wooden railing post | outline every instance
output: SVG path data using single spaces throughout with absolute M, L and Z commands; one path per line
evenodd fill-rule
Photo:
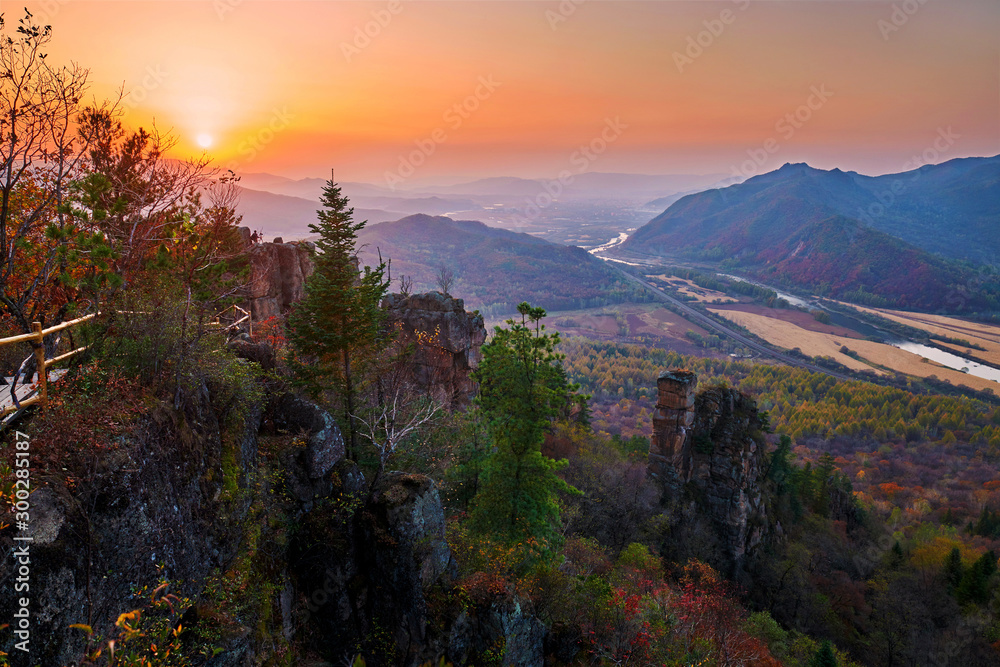
M 44 336 L 41 323 L 36 321 L 32 323 L 32 331 L 36 337 L 36 346 L 34 350 L 38 375 L 38 390 L 40 398 L 40 402 L 44 405 L 47 400 L 47 375 L 44 342 Z

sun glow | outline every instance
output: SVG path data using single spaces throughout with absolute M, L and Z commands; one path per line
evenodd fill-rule
M 213 142 L 213 137 L 206 133 L 202 133 L 197 136 L 196 141 L 199 146 L 203 148 L 208 148 L 212 146 Z

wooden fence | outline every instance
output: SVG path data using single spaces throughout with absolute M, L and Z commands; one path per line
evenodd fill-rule
M 87 347 L 80 347 L 50 359 L 45 358 L 44 336 L 61 331 L 94 318 L 99 313 L 93 313 L 43 330 L 40 322 L 34 322 L 30 333 L 0 339 L 0 346 L 25 342 L 33 343 L 38 379 L 33 388 L 28 382 L 20 386 L 25 400 L 17 395 L 17 386 L 12 382 L 0 397 L 0 417 L 3 417 L 22 408 L 38 403 L 44 404 L 47 400 L 48 368 L 85 350 Z
M 216 315 L 214 321 L 208 324 L 212 326 L 218 326 L 224 331 L 228 331 L 235 328 L 244 323 L 247 324 L 249 335 L 253 335 L 251 312 L 237 305 L 232 305 Z M 223 320 L 223 316 L 228 314 L 230 310 L 233 311 L 232 317 L 234 321 L 227 325 Z
M 45 359 L 44 337 L 92 319 L 101 313 L 93 313 L 43 330 L 40 322 L 34 322 L 30 333 L 0 339 L 0 346 L 25 342 L 33 343 L 38 376 L 37 383 L 24 382 L 16 387 L 12 381 L 9 387 L 0 391 L 0 419 L 25 407 L 38 403 L 44 404 L 47 400 L 47 393 L 49 377 L 48 368 L 77 354 L 86 350 L 86 345 L 49 359 Z M 219 313 L 209 325 L 219 327 L 224 331 L 228 331 L 246 323 L 252 336 L 252 320 L 250 312 L 238 306 L 233 305 Z M 228 325 L 223 321 L 230 311 L 234 311 L 230 316 L 234 321 Z M 123 314 L 128 311 L 116 311 Z

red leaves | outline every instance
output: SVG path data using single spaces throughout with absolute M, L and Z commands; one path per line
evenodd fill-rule
M 35 423 L 32 438 L 35 454 L 34 460 L 41 468 L 54 471 L 66 468 L 70 470 L 66 482 L 69 487 L 74 484 L 71 461 L 80 457 L 90 459 L 93 455 L 113 448 L 117 438 L 143 408 L 144 389 L 134 381 L 125 377 L 117 370 L 106 370 L 94 367 L 74 376 L 49 385 L 49 403 Z
M 601 620 L 587 630 L 585 634 L 590 644 L 590 653 L 612 664 L 626 664 L 634 661 L 640 664 L 650 661 L 652 657 L 651 651 L 664 635 L 662 626 L 654 628 L 649 620 L 644 617 L 644 597 L 616 587 L 605 604 L 605 609 Z

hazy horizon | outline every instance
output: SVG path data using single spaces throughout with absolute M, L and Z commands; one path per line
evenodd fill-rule
M 126 123 L 172 129 L 179 140 L 174 157 L 196 155 L 204 145 L 219 166 L 296 178 L 325 176 L 333 166 L 341 179 L 402 187 L 501 176 L 556 179 L 560 172 L 757 175 L 793 161 L 875 175 L 906 170 L 916 156 L 930 156 L 930 162 L 1000 153 L 1000 4 L 983 0 L 942 3 L 812 0 L 761 2 L 748 0 L 653 2 L 604 1 L 430 2 L 413 0 L 280 2 L 263 0 L 116 1 L 51 0 L 25 3 L 37 22 L 54 26 L 50 63 L 78 62 L 91 70 L 92 94 L 110 98 L 124 83 Z M 4 3 L 4 16 L 11 25 L 20 18 L 22 4 Z
M 535 176 L 518 176 L 497 173 L 465 178 L 455 174 L 453 177 L 443 176 L 437 179 L 431 178 L 424 180 L 415 178 L 398 187 L 399 191 L 419 190 L 437 187 L 448 187 L 468 184 L 485 180 L 510 178 L 543 181 L 551 178 L 551 175 Z M 720 172 L 681 172 L 653 173 L 592 171 L 585 174 L 643 177 L 679 177 L 683 176 L 708 177 L 718 176 L 722 180 L 733 175 Z M 854 172 L 864 176 L 880 176 L 901 173 L 910 169 L 871 172 L 834 166 L 822 168 L 809 163 L 807 159 L 795 162 L 785 162 L 771 166 L 749 177 L 764 175 L 777 171 L 788 164 L 805 164 L 810 167 L 827 171 L 838 169 L 847 172 Z M 296 181 L 315 179 L 329 180 L 330 176 L 329 170 L 325 173 L 318 172 L 300 176 L 288 176 L 283 174 L 268 172 L 243 172 L 243 176 L 273 176 Z M 951 157 L 926 164 L 937 165 L 956 159 L 978 158 L 987 159 L 1000 157 L 999 153 L 992 155 L 967 155 Z M 350 182 L 385 187 L 385 183 L 377 180 L 349 179 L 341 178 L 338 173 L 337 182 Z

